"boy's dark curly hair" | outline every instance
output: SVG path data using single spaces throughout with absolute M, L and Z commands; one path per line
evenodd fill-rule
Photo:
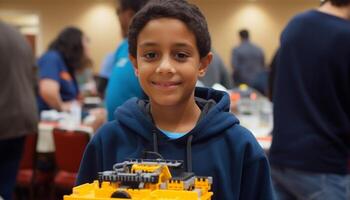
M 350 0 L 325 0 L 328 1 L 332 4 L 336 6 L 345 6 L 349 4 L 350 4 Z
M 118 3 L 120 7 L 118 8 L 121 10 L 126 10 L 130 9 L 134 11 L 135 12 L 139 11 L 144 5 L 145 4 L 146 4 L 148 0 L 117 0 L 117 4 Z
M 196 40 L 196 45 L 198 49 L 201 58 L 205 57 L 210 51 L 211 47 L 211 41 L 206 20 L 204 16 L 201 12 L 198 7 L 194 5 L 189 3 L 185 0 L 152 0 L 147 4 L 135 15 L 129 28 L 128 37 L 129 48 L 129 52 L 132 56 L 136 57 L 137 53 L 137 39 L 139 34 L 148 22 L 155 19 L 164 18 L 170 18 L 177 19 L 185 23 L 189 30 L 191 30 L 195 36 Z

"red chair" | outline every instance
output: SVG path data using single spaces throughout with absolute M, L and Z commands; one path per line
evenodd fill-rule
M 54 187 L 56 191 L 58 190 L 65 191 L 65 193 L 70 192 L 74 185 L 76 180 L 78 169 L 79 171 L 80 162 L 84 152 L 86 146 L 89 141 L 90 137 L 88 133 L 81 131 L 71 131 L 60 129 L 54 129 L 53 132 L 55 147 L 55 158 L 57 170 L 54 180 Z
M 17 176 L 16 183 L 16 188 L 15 192 L 16 199 L 41 199 L 40 193 L 40 189 L 44 189 L 47 193 L 47 190 L 51 190 L 51 188 L 53 177 L 52 173 L 44 172 L 37 169 L 36 163 L 38 159 L 38 154 L 36 151 L 36 147 L 38 136 L 37 134 L 31 134 L 26 136 L 25 143 L 19 169 Z
M 36 152 L 37 134 L 31 134 L 26 136 L 22 157 L 20 163 L 19 171 L 18 172 L 16 182 L 16 186 L 17 190 L 26 189 L 30 190 L 29 191 L 29 198 L 32 199 L 34 198 L 34 192 L 35 172 L 36 172 L 35 168 Z M 23 192 L 19 192 L 20 195 Z

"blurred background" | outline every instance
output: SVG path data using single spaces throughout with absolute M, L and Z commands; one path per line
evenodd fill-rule
M 104 57 L 108 52 L 112 52 L 121 40 L 119 21 L 117 19 L 115 9 L 115 1 L 111 0 L 0 0 L 0 19 L 14 25 L 19 28 L 21 32 L 25 34 L 33 46 L 37 57 L 43 53 L 48 45 L 55 37 L 60 30 L 69 25 L 78 26 L 90 39 L 91 56 L 93 61 L 93 68 L 94 72 L 98 71 Z M 204 0 L 190 0 L 200 7 L 205 14 L 207 18 L 214 48 L 223 60 L 229 71 L 231 71 L 230 62 L 230 56 L 231 48 L 239 43 L 239 38 L 237 33 L 240 29 L 245 28 L 249 30 L 251 41 L 255 43 L 264 50 L 266 58 L 266 64 L 270 62 L 279 43 L 279 36 L 283 28 L 293 15 L 300 12 L 308 9 L 317 7 L 320 1 L 314 0 Z

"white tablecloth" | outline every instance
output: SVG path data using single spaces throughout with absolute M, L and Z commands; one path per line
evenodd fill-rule
M 262 121 L 260 117 L 257 115 L 236 115 L 236 117 L 240 120 L 240 124 L 244 127 L 251 131 L 254 136 L 255 136 L 257 140 L 264 150 L 268 150 L 270 148 L 272 139 L 271 134 L 273 128 L 272 113 L 268 120 L 264 121 Z

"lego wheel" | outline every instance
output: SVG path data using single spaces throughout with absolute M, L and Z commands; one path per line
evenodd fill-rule
M 111 198 L 118 198 L 131 199 L 131 196 L 125 191 L 115 191 L 111 196 Z

